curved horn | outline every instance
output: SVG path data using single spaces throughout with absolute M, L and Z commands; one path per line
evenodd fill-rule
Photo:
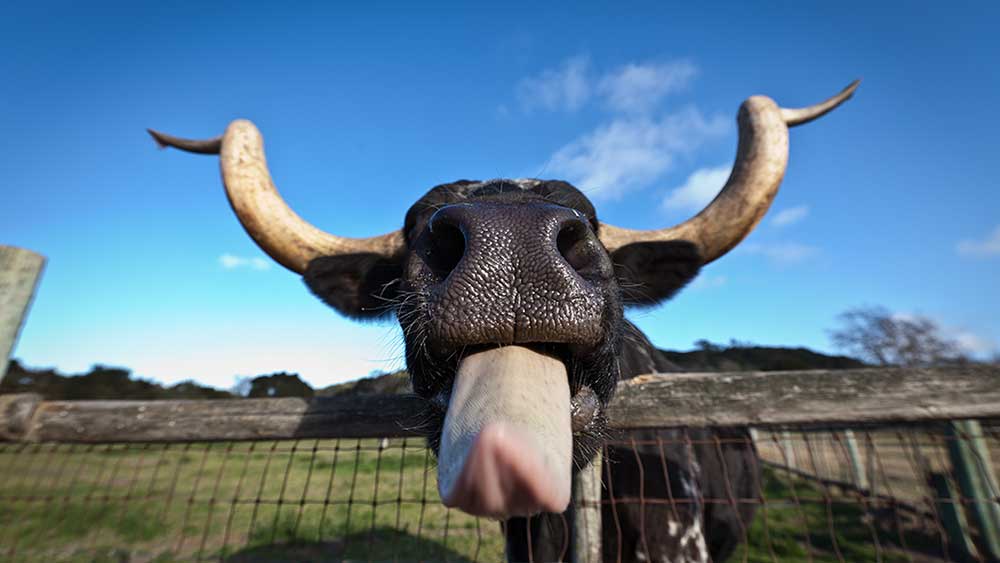
M 297 273 L 303 273 L 311 260 L 319 257 L 345 254 L 368 253 L 390 256 L 400 253 L 406 244 L 402 232 L 397 231 L 374 237 L 361 239 L 340 237 L 320 230 L 304 220 L 289 208 L 276 189 L 266 164 L 262 136 L 254 124 L 246 120 L 235 120 L 228 126 L 223 136 L 203 141 L 182 139 L 151 130 L 147 130 L 161 147 L 173 147 L 190 152 L 206 154 L 219 154 L 223 181 L 229 201 L 243 227 L 263 251 L 285 267 Z
M 739 138 L 735 165 L 726 184 L 712 202 L 694 217 L 676 226 L 657 230 L 633 230 L 602 223 L 600 227 L 600 239 L 610 253 L 631 243 L 676 240 L 686 240 L 696 245 L 705 264 L 717 259 L 733 248 L 749 234 L 766 213 L 777 192 L 786 169 L 788 154 L 788 127 L 806 123 L 827 113 L 851 97 L 861 81 L 855 80 L 841 92 L 825 101 L 809 107 L 797 109 L 783 109 L 767 96 L 752 96 L 742 103 L 738 114 Z

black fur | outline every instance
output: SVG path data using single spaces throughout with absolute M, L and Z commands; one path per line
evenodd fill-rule
M 603 468 L 602 544 L 604 561 L 726 561 L 745 539 L 755 513 L 760 490 L 758 456 L 745 428 L 719 428 L 715 429 L 652 429 L 618 433 L 612 436 Z M 513 518 L 506 524 L 508 556 L 511 561 L 569 561 L 572 530 L 562 525 L 573 518 L 572 509 L 563 514 L 542 514 L 529 519 Z M 633 324 L 627 323 L 620 364 L 622 380 L 643 374 L 675 372 L 677 368 L 658 351 Z M 691 527 L 697 520 L 704 532 L 707 554 L 702 558 L 697 543 L 682 544 L 683 530 Z M 637 502 L 610 504 L 611 499 L 644 498 L 649 502 L 643 505 Z M 678 522 L 681 532 L 671 535 L 669 523 Z M 527 535 L 529 528 L 532 534 L 529 555 Z
M 357 319 L 374 318 L 388 316 L 394 312 L 401 272 L 399 259 L 386 259 L 376 254 L 352 254 L 348 255 L 316 258 L 309 263 L 303 277 L 308 288 L 320 299 L 346 316 Z
M 698 274 L 702 260 L 694 244 L 680 240 L 674 241 L 633 243 L 616 250 L 611 256 L 615 271 L 626 305 L 640 305 L 649 306 L 658 304 L 670 298 Z
M 574 402 L 593 390 L 601 409 L 608 404 L 619 381 L 646 373 L 675 371 L 673 367 L 623 315 L 624 305 L 650 306 L 668 299 L 698 274 L 701 260 L 694 245 L 684 240 L 630 244 L 609 255 L 598 239 L 599 223 L 593 206 L 582 193 L 563 181 L 502 181 L 482 182 L 461 181 L 433 188 L 407 211 L 404 228 L 408 252 L 392 260 L 369 255 L 320 258 L 310 263 L 304 278 L 311 291 L 343 314 L 356 318 L 369 318 L 395 312 L 403 330 L 408 368 L 415 393 L 428 400 L 427 441 L 435 453 L 454 375 L 464 353 L 485 346 L 520 344 L 543 349 L 566 363 Z M 665 502 L 604 505 L 604 560 L 723 561 L 743 539 L 753 513 L 753 504 L 737 502 L 758 497 L 757 455 L 744 429 L 696 430 L 651 429 L 611 436 L 600 408 L 589 424 L 574 435 L 574 459 L 578 467 L 586 464 L 603 440 L 612 438 L 605 466 L 605 494 L 612 490 L 615 498 L 641 497 Z M 571 511 L 508 520 L 505 525 L 510 560 L 556 561 L 569 559 Z M 704 541 L 685 540 L 684 533 L 704 530 Z M 734 502 L 703 503 L 705 498 Z

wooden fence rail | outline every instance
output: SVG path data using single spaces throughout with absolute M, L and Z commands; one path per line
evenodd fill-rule
M 929 369 L 870 369 L 827 371 L 743 372 L 645 375 L 623 383 L 608 410 L 611 426 L 622 429 L 649 427 L 701 426 L 846 426 L 992 417 L 1000 417 L 1000 366 L 963 365 Z M 132 401 L 43 401 L 31 394 L 0 396 L 0 440 L 36 442 L 45 441 L 97 443 L 118 442 L 176 442 L 265 439 L 402 437 L 419 435 L 424 407 L 422 400 L 411 396 L 374 396 L 318 398 L 308 400 L 291 398 L 257 399 Z

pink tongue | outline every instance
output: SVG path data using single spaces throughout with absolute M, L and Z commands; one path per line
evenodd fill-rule
M 442 434 L 438 468 L 439 490 L 445 504 L 475 515 L 501 518 L 547 511 L 562 512 L 569 503 L 572 444 L 568 383 L 565 368 L 561 362 L 522 347 L 508 346 L 471 355 L 462 361 L 457 374 Z
M 546 470 L 542 457 L 531 444 L 530 440 L 515 428 L 501 423 L 489 423 L 478 435 L 466 459 L 461 473 L 444 502 L 448 506 L 458 508 L 470 514 L 500 518 L 519 515 L 528 515 L 540 512 L 562 512 L 568 504 L 568 498 Z

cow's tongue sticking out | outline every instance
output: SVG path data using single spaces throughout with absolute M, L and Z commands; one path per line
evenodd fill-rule
M 569 386 L 565 367 L 562 362 L 520 346 L 507 346 L 473 354 L 463 359 L 458 368 L 442 433 L 438 462 L 439 491 L 445 504 L 475 515 L 498 517 L 533 514 L 541 511 L 562 512 L 569 504 L 571 487 L 572 440 Z

